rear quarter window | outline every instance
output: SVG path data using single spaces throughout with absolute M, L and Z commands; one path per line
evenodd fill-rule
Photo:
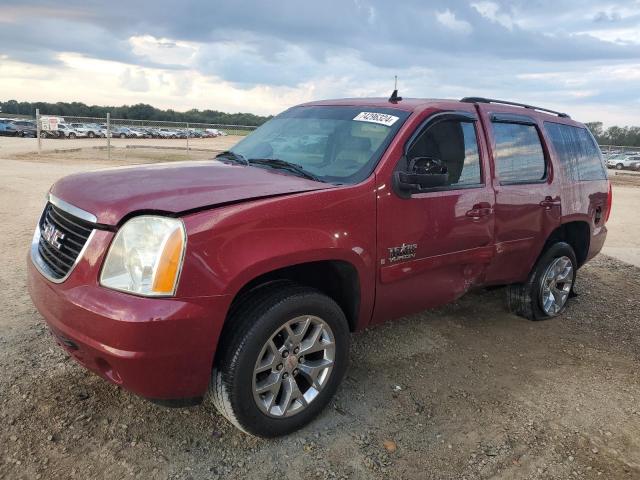
M 569 181 L 585 181 L 602 180 L 607 178 L 607 174 L 599 148 L 589 131 L 584 128 L 550 122 L 544 122 L 544 128 L 557 156 L 564 178 Z

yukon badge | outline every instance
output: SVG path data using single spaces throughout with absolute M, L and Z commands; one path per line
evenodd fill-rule
M 42 231 L 42 236 L 48 243 L 54 247 L 59 250 L 61 247 L 61 242 L 65 236 L 62 232 L 57 229 L 49 222 L 45 221 Z
M 389 261 L 393 262 L 415 258 L 417 248 L 417 244 L 406 244 L 404 243 L 400 246 L 388 248 L 389 254 Z

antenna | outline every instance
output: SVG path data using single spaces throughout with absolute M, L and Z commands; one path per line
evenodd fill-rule
M 397 102 L 402 100 L 402 97 L 398 96 L 397 81 L 397 76 L 398 75 L 394 76 L 395 80 L 394 85 L 394 89 L 391 95 L 388 100 L 391 103 L 397 103 Z

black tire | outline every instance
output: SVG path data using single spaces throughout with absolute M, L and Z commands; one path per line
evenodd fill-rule
M 69 139 L 75 139 L 76 137 L 75 132 L 74 134 L 73 132 L 69 134 Z
M 96 134 L 95 136 L 94 132 L 88 132 L 88 137 L 91 138 L 95 138 Z
M 125 139 L 126 137 L 127 136 L 123 133 L 121 133 L 120 136 L 121 139 Z
M 527 282 L 523 284 L 512 284 L 507 287 L 507 305 L 509 310 L 513 313 L 530 320 L 535 321 L 550 319 L 561 314 L 566 309 L 568 302 L 568 298 L 560 310 L 552 314 L 548 314 L 542 307 L 541 298 L 541 290 L 543 277 L 548 267 L 558 258 L 565 256 L 570 259 L 573 267 L 573 273 L 571 291 L 569 298 L 572 296 L 577 270 L 577 261 L 575 253 L 573 249 L 569 244 L 562 242 L 557 242 L 547 248 L 545 252 L 541 255 L 529 276 Z
M 234 425 L 246 433 L 261 437 L 274 437 L 287 434 L 299 429 L 313 420 L 332 399 L 345 373 L 348 363 L 350 333 L 345 315 L 336 302 L 317 290 L 286 282 L 277 282 L 254 290 L 245 296 L 227 320 L 233 326 L 218 342 L 222 349 L 217 354 L 210 384 L 210 395 L 217 410 Z M 326 384 L 309 404 L 299 412 L 287 417 L 270 417 L 259 408 L 253 394 L 254 367 L 261 350 L 269 338 L 289 320 L 301 315 L 313 315 L 322 319 L 332 330 L 335 340 L 335 356 L 334 365 Z
M 624 166 L 622 163 L 617 163 L 619 164 L 616 164 L 615 168 L 618 170 L 622 170 Z

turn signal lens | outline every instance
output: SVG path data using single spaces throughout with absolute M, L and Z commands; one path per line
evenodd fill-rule
M 158 263 L 152 289 L 155 293 L 162 294 L 172 294 L 174 290 L 175 282 L 177 278 L 181 262 L 184 242 L 181 230 L 174 230 L 172 234 L 168 237 L 161 254 Z

